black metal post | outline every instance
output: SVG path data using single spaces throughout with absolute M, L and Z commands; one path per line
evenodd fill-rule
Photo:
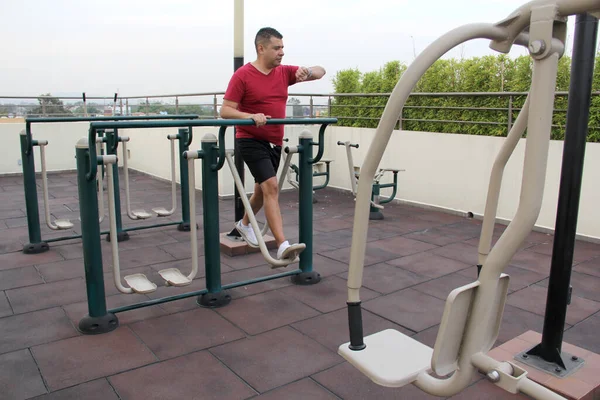
M 178 130 L 179 142 L 180 179 L 181 204 L 182 206 L 182 221 L 177 228 L 180 231 L 190 231 L 190 207 L 195 206 L 189 204 L 188 170 L 187 160 L 182 156 L 189 148 L 189 139 L 192 134 L 192 127 L 188 128 L 182 128 Z
M 570 362 L 578 358 L 568 359 L 562 352 L 562 340 L 570 294 L 570 282 L 579 205 L 591 98 L 592 79 L 594 68 L 597 36 L 598 32 L 598 20 L 589 14 L 577 15 L 572 59 L 567 118 L 555 232 L 545 316 L 541 343 L 527 353 L 557 365 L 554 371 L 568 370 Z

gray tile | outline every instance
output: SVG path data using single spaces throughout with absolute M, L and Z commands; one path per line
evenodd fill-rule
M 12 351 L 79 335 L 76 329 L 66 316 L 63 310 L 59 308 L 50 309 L 12 316 L 2 319 L 0 325 L 0 353 Z
M 283 326 L 294 322 L 313 317 L 319 314 L 317 311 L 305 305 L 299 301 L 289 296 L 284 295 L 275 291 L 272 291 L 238 299 L 233 301 L 230 305 L 215 310 L 228 320 L 248 333 L 253 335 Z
M 444 301 L 412 289 L 405 289 L 405 290 L 371 300 L 362 304 L 364 308 L 375 314 L 390 320 L 416 332 L 420 331 L 440 323 L 444 307 Z
M 33 400 L 78 400 L 82 399 L 89 400 L 118 400 L 118 397 L 114 390 L 110 385 L 107 380 L 103 378 L 58 391 L 37 397 Z
M 167 359 L 218 345 L 245 337 L 244 333 L 212 310 L 204 308 L 198 309 L 146 320 L 134 324 L 130 327 L 150 349 L 161 359 Z
M 1 271 L 0 272 L 0 290 L 3 290 L 21 287 L 34 285 L 43 283 L 42 277 L 34 267 L 23 267 Z
M 112 332 L 100 335 L 80 336 L 34 347 L 31 349 L 50 391 L 54 391 L 102 377 L 107 376 L 155 362 L 156 358 L 144 344 L 126 327 L 121 327 Z
M 213 356 L 207 352 L 203 351 L 147 366 L 110 377 L 110 381 L 119 395 L 119 399 L 128 400 L 140 399 L 145 400 L 154 399 L 158 400 L 167 399 L 245 399 L 257 393 L 222 364 Z
M 28 350 L 24 349 L 11 353 L 0 355 L 0 393 L 2 393 L 2 399 L 9 400 L 20 400 L 46 393 L 47 391 L 34 360 Z
M 335 354 L 316 342 L 289 327 L 284 327 L 279 329 L 213 348 L 209 350 L 228 367 L 256 390 L 261 393 L 297 380 L 332 366 L 339 362 L 339 357 Z

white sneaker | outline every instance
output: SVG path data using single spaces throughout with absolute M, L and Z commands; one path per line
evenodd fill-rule
M 259 246 L 255 233 L 251 226 L 245 226 L 241 219 L 235 223 L 235 227 L 242 237 L 250 247 L 258 248 Z
M 280 260 L 284 259 L 295 260 L 298 256 L 307 246 L 303 243 L 298 244 L 298 243 L 290 245 L 288 241 L 284 241 L 279 247 L 277 253 L 277 258 Z

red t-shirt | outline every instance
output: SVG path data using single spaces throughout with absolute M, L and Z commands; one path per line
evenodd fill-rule
M 281 65 L 272 69 L 268 75 L 263 74 L 249 62 L 236 71 L 230 81 L 224 99 L 240 104 L 237 110 L 251 114 L 262 113 L 273 118 L 285 118 L 288 93 L 288 86 L 296 83 L 295 73 L 299 67 L 286 65 Z M 265 125 L 260 127 L 252 126 L 236 126 L 236 138 L 251 138 L 265 140 L 276 145 L 283 145 L 284 125 Z

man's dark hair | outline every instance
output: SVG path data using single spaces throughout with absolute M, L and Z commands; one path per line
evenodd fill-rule
M 268 27 L 264 27 L 259 30 L 256 35 L 255 40 L 255 47 L 257 51 L 258 49 L 258 45 L 262 43 L 263 44 L 269 41 L 271 37 L 274 37 L 278 39 L 282 39 L 283 37 L 276 29 Z

